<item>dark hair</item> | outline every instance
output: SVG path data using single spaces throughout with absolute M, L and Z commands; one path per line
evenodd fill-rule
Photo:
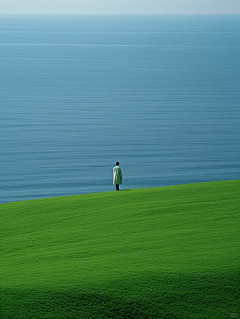
M 119 164 L 118 160 L 116 163 L 117 167 Z

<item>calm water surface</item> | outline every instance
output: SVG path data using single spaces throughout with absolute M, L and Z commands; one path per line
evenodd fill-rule
M 124 179 L 122 189 L 150 187 L 219 180 L 240 179 L 240 16 L 92 16 L 32 17 L 22 16 L 14 17 L 0 16 L 0 203 L 46 197 L 109 191 L 113 190 L 112 181 L 112 168 L 118 159 L 122 167 Z

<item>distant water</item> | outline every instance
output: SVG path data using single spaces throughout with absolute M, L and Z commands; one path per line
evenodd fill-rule
M 120 161 L 124 178 L 122 189 L 127 189 L 221 180 L 240 179 L 240 16 L 46 16 L 0 16 L 0 203 L 47 197 L 108 191 L 114 190 L 112 183 L 112 168 L 116 161 Z

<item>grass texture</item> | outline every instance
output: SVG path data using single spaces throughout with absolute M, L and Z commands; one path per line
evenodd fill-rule
M 11 203 L 0 205 L 1 231 L 1 288 L 0 317 L 4 319 L 108 319 L 136 318 L 183 319 L 213 319 L 240 318 L 239 300 L 240 272 L 239 244 L 240 240 L 239 224 L 240 214 L 240 181 L 224 181 L 157 188 L 141 189 L 63 197 Z

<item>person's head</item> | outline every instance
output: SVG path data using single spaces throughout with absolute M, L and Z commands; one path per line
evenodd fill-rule
M 119 166 L 119 162 L 117 160 L 116 165 L 117 166 Z

